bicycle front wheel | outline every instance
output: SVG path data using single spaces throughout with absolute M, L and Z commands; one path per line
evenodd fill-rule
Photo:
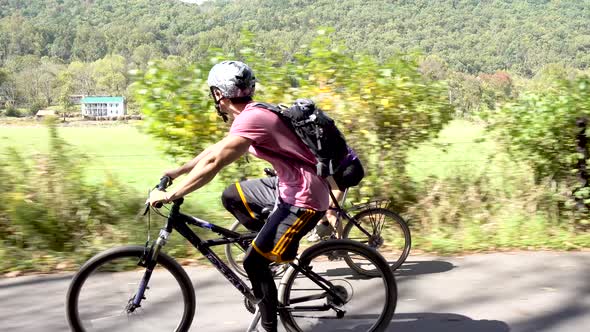
M 343 231 L 343 238 L 363 243 L 379 251 L 384 257 L 393 271 L 399 268 L 405 261 L 409 254 L 411 246 L 411 236 L 409 227 L 402 217 L 395 213 L 387 209 L 381 208 L 372 208 L 361 211 L 353 217 L 354 220 L 348 222 Z M 374 276 L 378 274 L 374 269 L 372 264 L 366 261 L 361 257 L 349 256 L 345 258 L 350 267 L 359 273 L 369 276 Z
M 146 269 L 137 265 L 144 252 L 144 246 L 126 246 L 111 249 L 97 255 L 89 260 L 74 277 L 68 291 L 66 302 L 67 319 L 73 331 L 189 331 L 195 311 L 195 293 L 190 279 L 182 267 L 168 255 L 160 253 L 140 306 L 134 309 L 131 304 L 137 292 Z
M 291 266 L 284 275 L 279 288 L 279 314 L 287 331 L 305 332 L 316 331 L 337 331 L 378 332 L 385 331 L 393 317 L 397 300 L 397 289 L 393 274 L 382 256 L 373 249 L 354 241 L 346 240 L 331 240 L 316 244 L 303 252 L 296 267 Z M 358 274 L 345 263 L 344 258 L 348 255 L 360 256 L 374 264 L 374 269 L 380 273 L 375 277 L 369 278 Z

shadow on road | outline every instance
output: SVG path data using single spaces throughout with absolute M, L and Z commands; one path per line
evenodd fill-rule
M 403 313 L 395 315 L 393 320 L 386 331 L 389 332 L 476 332 L 510 332 L 509 326 L 504 322 L 496 320 L 473 320 L 470 318 L 459 314 L 441 313 Z
M 434 260 L 432 261 L 407 261 L 399 268 L 395 272 L 395 276 L 410 276 L 426 274 L 441 273 L 446 272 L 451 270 L 455 267 L 452 263 L 444 261 Z
M 509 332 L 510 328 L 505 322 L 494 320 L 474 320 L 463 315 L 446 313 L 403 313 L 396 314 L 385 332 Z M 337 332 L 364 332 L 370 328 L 370 324 L 349 324 L 346 326 L 341 326 L 334 327 L 328 325 L 333 325 L 334 321 L 324 320 L 322 324 L 315 325 L 310 332 L 322 332 L 326 331 Z
M 442 273 L 452 270 L 455 266 L 451 263 L 444 261 L 433 260 L 435 261 L 412 261 L 406 262 L 394 272 L 396 277 L 413 276 L 425 274 Z M 366 279 L 366 276 L 355 273 L 348 267 L 343 267 L 341 268 L 328 269 L 325 273 L 320 273 L 320 275 L 331 276 L 337 276 L 348 277 L 345 279 Z

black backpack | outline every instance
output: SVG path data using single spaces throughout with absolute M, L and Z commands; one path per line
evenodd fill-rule
M 265 103 L 257 103 L 253 105 L 275 112 L 289 126 L 310 150 L 315 156 L 318 162 L 316 165 L 317 174 L 322 177 L 326 177 L 334 174 L 348 154 L 348 148 L 344 137 L 335 125 L 334 121 L 315 105 L 314 101 L 307 99 L 298 99 L 290 108 L 283 105 L 276 105 Z

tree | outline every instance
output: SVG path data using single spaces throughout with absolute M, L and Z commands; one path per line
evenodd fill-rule
M 84 26 L 77 27 L 72 49 L 73 58 L 85 62 L 91 62 L 103 58 L 107 53 L 107 48 L 104 36 L 101 32 L 96 30 L 94 27 L 87 25 L 82 25 Z
M 336 27 L 333 39 L 342 42 L 344 47 L 352 53 L 367 53 L 382 61 L 399 52 L 409 53 L 418 50 L 444 59 L 449 68 L 475 76 L 482 72 L 491 73 L 502 70 L 530 78 L 547 63 L 567 64 L 581 70 L 590 67 L 588 22 L 590 18 L 587 2 L 581 1 L 505 1 L 501 0 L 479 1 L 361 1 L 357 0 L 289 1 L 258 0 L 255 4 L 231 1 L 209 1 L 197 7 L 180 1 L 116 0 L 88 1 L 61 0 L 28 2 L 27 1 L 0 1 L 0 62 L 15 56 L 30 54 L 41 56 L 58 56 L 63 60 L 93 62 L 109 54 L 119 54 L 129 60 L 140 45 L 150 45 L 159 49 L 163 56 L 176 55 L 196 59 L 207 54 L 207 49 L 217 47 L 227 52 L 238 52 L 239 31 L 245 27 L 261 37 L 256 50 L 268 53 L 282 53 L 283 63 L 287 62 L 300 45 L 310 43 L 314 32 L 322 25 Z
M 43 37 L 31 22 L 19 14 L 15 14 L 0 21 L 0 60 L 6 60 L 12 56 L 35 55 L 41 55 L 44 43 Z
M 59 73 L 65 69 L 65 65 L 52 59 L 45 57 L 43 57 L 40 62 L 40 66 L 37 68 L 36 73 L 38 75 L 39 83 L 39 95 L 38 99 L 42 100 L 44 104 L 51 105 L 58 94 L 59 87 L 58 82 L 58 77 Z
M 158 48 L 150 44 L 143 44 L 135 48 L 131 57 L 131 61 L 135 64 L 136 68 L 144 70 L 149 62 L 157 59 L 161 59 L 163 56 Z
M 63 120 L 65 121 L 67 115 L 71 114 L 74 105 L 71 98 L 75 91 L 74 83 L 74 79 L 71 72 L 67 71 L 60 72 L 58 79 L 59 85 L 60 87 L 58 101 L 62 109 Z
M 7 71 L 0 68 L 0 106 L 7 108 L 11 108 L 15 106 L 15 102 L 18 98 L 18 90 L 17 92 L 15 81 L 12 75 Z
M 91 67 L 93 72 L 92 75 L 96 83 L 96 93 L 111 95 L 123 95 L 126 90 L 127 84 L 127 79 L 126 75 L 127 69 L 127 64 L 125 60 L 122 56 L 115 55 L 111 56 L 110 55 L 94 62 Z
M 83 62 L 73 61 L 75 62 L 70 63 L 67 70 L 71 75 L 74 81 L 73 83 L 73 87 L 75 94 L 87 95 L 91 95 L 95 93 L 96 89 L 96 83 L 91 65 Z

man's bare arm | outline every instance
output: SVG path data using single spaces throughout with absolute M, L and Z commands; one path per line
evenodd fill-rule
M 177 198 L 182 197 L 210 182 L 221 169 L 235 161 L 247 151 L 253 141 L 243 137 L 230 135 L 211 147 L 210 151 L 200 159 L 185 178 L 174 188 L 168 193 L 168 200 L 173 200 Z
M 196 166 L 199 161 L 208 155 L 211 151 L 215 149 L 216 145 L 220 143 L 220 142 L 208 147 L 204 150 L 197 156 L 183 165 L 175 169 L 168 170 L 164 172 L 164 175 L 171 177 L 172 179 L 176 179 L 180 176 L 189 172 Z

